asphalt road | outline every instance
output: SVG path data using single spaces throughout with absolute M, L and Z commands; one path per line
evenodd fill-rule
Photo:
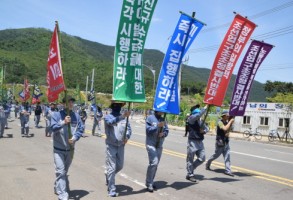
M 125 150 L 125 164 L 123 170 L 116 177 L 117 192 L 119 192 L 118 199 L 137 199 L 141 200 L 148 199 L 215 199 L 219 200 L 239 199 L 243 200 L 248 199 L 275 199 L 286 200 L 292 199 L 293 193 L 293 146 L 282 146 L 263 143 L 251 142 L 238 139 L 231 139 L 231 155 L 232 167 L 235 177 L 230 177 L 223 174 L 224 170 L 223 158 L 221 157 L 214 161 L 211 167 L 213 171 L 206 171 L 203 163 L 195 172 L 196 176 L 199 180 L 198 185 L 185 180 L 186 172 L 186 142 L 187 138 L 183 137 L 183 131 L 171 130 L 169 135 L 164 144 L 164 151 L 155 180 L 158 188 L 154 193 L 146 192 L 144 184 L 148 160 L 145 148 L 145 125 L 136 118 L 130 121 L 134 133 Z M 53 190 L 53 185 L 55 176 L 52 149 L 52 138 L 45 137 L 44 128 L 33 128 L 33 119 L 31 119 L 31 137 L 25 138 L 20 137 L 20 124 L 18 119 L 8 123 L 10 128 L 5 130 L 5 138 L 0 138 L 0 200 L 6 200 L 16 199 L 21 200 L 45 200 L 58 199 Z M 90 135 L 92 121 L 88 118 L 86 129 L 86 137 L 79 140 L 76 144 L 74 159 L 69 171 L 70 189 L 70 199 L 94 200 L 108 199 L 104 176 L 105 164 L 105 138 Z M 207 135 L 204 141 L 208 159 L 214 151 L 214 136 Z M 45 126 L 43 118 L 40 125 Z

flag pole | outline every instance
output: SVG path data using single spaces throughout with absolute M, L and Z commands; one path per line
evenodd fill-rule
M 127 128 L 129 120 L 129 116 L 128 115 L 126 119 L 126 123 L 125 130 L 123 136 L 125 142 L 126 138 Z M 129 112 L 131 103 L 132 102 L 128 102 L 128 105 L 127 112 Z
M 55 21 L 55 24 L 57 28 L 58 38 L 59 47 L 60 51 L 60 54 L 61 64 L 63 60 L 62 54 L 63 56 L 62 48 L 61 35 L 60 33 L 58 21 Z M 70 111 L 68 106 L 69 104 L 68 105 L 68 100 L 67 95 L 68 95 L 67 91 L 68 93 L 66 86 L 66 82 L 65 84 L 66 80 L 64 74 L 64 72 L 63 71 L 64 83 L 65 88 L 64 92 L 65 104 L 66 108 L 66 112 L 67 116 L 70 116 Z M 69 139 L 73 138 L 72 137 L 71 126 L 71 124 L 69 123 L 67 124 L 68 128 Z M 70 144 L 70 149 L 71 159 L 73 159 L 74 153 L 74 147 L 71 145 Z M 61 66 L 62 68 L 62 65 Z

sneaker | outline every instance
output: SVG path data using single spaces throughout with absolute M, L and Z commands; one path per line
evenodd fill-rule
M 152 193 L 154 190 L 153 186 L 151 184 L 147 186 L 147 191 Z
M 118 195 L 119 194 L 115 192 L 112 192 L 108 193 L 108 196 L 111 197 L 117 197 Z
M 188 175 L 187 174 L 186 179 L 192 182 L 196 183 L 199 181 L 196 180 L 194 175 Z
M 223 173 L 229 176 L 234 177 L 234 176 L 235 175 L 230 172 L 225 172 Z

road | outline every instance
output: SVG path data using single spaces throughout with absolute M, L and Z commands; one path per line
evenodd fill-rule
M 292 199 L 293 193 L 293 146 L 282 146 L 263 143 L 252 142 L 236 139 L 231 139 L 231 157 L 232 167 L 235 177 L 230 177 L 224 174 L 224 165 L 222 156 L 212 163 L 212 171 L 206 171 L 203 163 L 195 172 L 200 183 L 195 184 L 186 180 L 186 137 L 182 137 L 184 133 L 179 130 L 171 130 L 165 141 L 164 150 L 155 181 L 158 188 L 154 193 L 147 193 L 144 184 L 148 159 L 144 144 L 145 138 L 145 125 L 137 118 L 130 120 L 133 131 L 132 139 L 127 143 L 125 151 L 125 165 L 121 173 L 116 176 L 116 183 L 119 194 L 118 199 L 142 200 L 147 199 L 185 199 L 226 200 L 277 199 L 286 200 Z M 32 137 L 24 138 L 20 137 L 20 124 L 18 119 L 8 123 L 10 128 L 5 130 L 5 138 L 0 138 L 0 200 L 7 200 L 15 199 L 20 200 L 45 200 L 58 199 L 52 190 L 55 176 L 52 149 L 52 138 L 45 137 L 44 128 L 37 128 L 31 127 L 30 131 Z M 88 119 L 86 126 L 86 137 L 77 142 L 74 159 L 69 172 L 70 188 L 70 199 L 94 200 L 108 199 L 104 176 L 105 164 L 105 137 L 98 137 L 90 135 L 92 120 Z M 207 135 L 204 140 L 207 159 L 214 151 L 215 136 Z M 45 126 L 43 118 L 40 125 Z

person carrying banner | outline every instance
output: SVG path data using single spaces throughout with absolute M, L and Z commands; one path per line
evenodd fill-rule
M 40 101 L 39 103 L 38 101 L 34 111 L 35 113 L 35 118 L 34 119 L 35 123 L 35 127 L 38 128 L 39 128 L 39 124 L 41 115 L 42 113 L 42 109 L 40 105 Z
M 101 122 L 103 115 L 103 114 L 102 110 L 100 106 L 96 106 L 95 104 L 93 105 L 92 105 L 94 116 L 93 126 L 92 131 L 92 135 L 95 135 L 96 126 L 98 126 L 98 136 L 101 137 Z
M 57 112 L 53 112 L 51 119 L 51 126 L 53 133 L 53 140 L 55 172 L 56 176 L 54 188 L 55 192 L 60 200 L 68 200 L 69 196 L 68 194 L 69 188 L 69 181 L 67 175 L 70 166 L 72 161 L 71 147 L 74 147 L 76 141 L 81 137 L 84 130 L 84 127 L 79 115 L 72 111 L 74 104 L 75 99 L 67 95 L 67 100 L 64 96 L 62 102 L 64 105 L 65 109 Z M 72 138 L 69 138 L 69 126 L 71 129 Z M 68 102 L 68 107 L 66 107 L 66 101 Z M 69 114 L 67 114 L 67 110 L 69 110 Z
M 56 104 L 57 103 L 51 102 L 49 105 L 49 107 L 46 107 L 45 110 L 44 115 L 46 123 L 45 134 L 46 137 L 51 137 L 52 133 L 51 123 L 51 119 L 53 112 L 57 111 Z
M 210 167 L 211 163 L 216 159 L 222 154 L 224 158 L 225 166 L 225 174 L 233 177 L 234 176 L 231 171 L 230 155 L 229 136 L 229 132 L 231 128 L 234 121 L 234 118 L 229 118 L 229 112 L 227 111 L 223 111 L 221 115 L 221 120 L 218 121 L 217 130 L 216 143 L 215 148 L 215 152 L 209 159 L 206 164 L 206 169 L 211 171 Z
M 149 160 L 149 164 L 147 170 L 146 179 L 146 183 L 147 191 L 152 192 L 153 192 L 155 188 L 154 184 L 154 180 L 163 149 L 163 144 L 165 139 L 168 135 L 169 131 L 167 123 L 165 122 L 163 116 L 162 118 L 163 112 L 155 111 L 154 114 L 149 115 L 146 120 L 146 148 L 148 155 Z
M 187 164 L 187 168 L 186 166 L 187 172 L 186 179 L 192 182 L 197 182 L 197 181 L 194 174 L 194 170 L 205 161 L 205 150 L 203 141 L 204 139 L 204 135 L 208 132 L 208 128 L 205 124 L 203 125 L 202 126 L 201 116 L 203 116 L 206 112 L 206 110 L 207 106 L 206 106 L 202 109 L 200 109 L 200 105 L 198 104 L 190 108 L 191 115 L 188 119 L 189 129 L 189 133 L 187 145 L 187 159 L 186 157 Z M 196 154 L 197 158 L 194 162 L 194 157 Z
M 20 107 L 19 111 L 21 127 L 21 133 L 22 137 L 27 136 L 28 136 L 29 132 L 29 117 L 31 113 L 31 109 L 28 103 L 29 102 L 23 102 L 21 106 Z
M 130 113 L 131 112 L 127 111 L 122 114 L 120 113 L 121 109 L 126 103 L 121 103 L 112 101 L 110 107 L 112 110 L 111 114 L 106 115 L 104 119 L 106 138 L 106 169 L 105 173 L 106 177 L 106 183 L 108 186 L 108 195 L 111 197 L 115 197 L 119 194 L 116 192 L 115 179 L 115 175 L 123 168 L 124 162 L 124 148 L 132 133 L 130 124 L 128 123 L 126 126 L 126 118 L 129 117 Z M 126 135 L 125 133 L 126 130 Z

